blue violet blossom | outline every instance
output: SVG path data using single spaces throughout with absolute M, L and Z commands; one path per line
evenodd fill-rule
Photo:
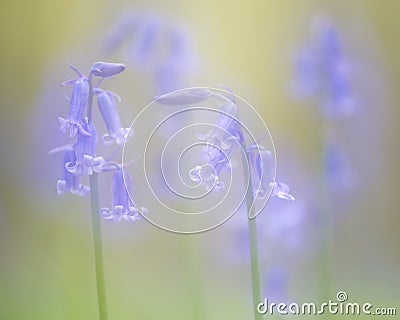
M 115 141 L 117 145 L 122 145 L 130 136 L 132 134 L 129 128 L 123 128 L 120 120 L 115 102 L 115 96 L 120 100 L 119 96 L 112 92 L 100 89 L 96 89 L 95 93 L 97 96 L 97 100 L 98 106 L 109 133 L 104 135 L 101 139 L 103 143 L 107 144 L 111 144 Z
M 99 173 L 105 165 L 105 160 L 100 156 L 96 156 L 96 147 L 98 142 L 97 133 L 94 125 L 89 118 L 84 118 L 82 125 L 85 133 L 78 132 L 77 139 L 74 145 L 74 149 L 76 157 L 76 161 L 72 162 L 66 163 L 66 169 L 71 173 L 80 176 L 87 174 L 91 175 L 94 172 Z
M 82 196 L 86 196 L 90 192 L 90 188 L 80 183 L 80 177 L 73 174 L 69 172 L 66 168 L 66 164 L 70 163 L 74 163 L 76 160 L 75 152 L 72 150 L 66 150 L 64 154 L 63 161 L 64 166 L 63 167 L 63 174 L 62 179 L 57 181 L 57 185 L 56 190 L 57 194 L 63 194 L 68 192 L 74 194 Z
M 274 162 L 272 153 L 261 146 L 256 144 L 249 147 L 248 150 L 249 156 L 253 170 L 255 171 L 255 180 L 258 186 L 254 196 L 258 196 L 260 198 L 264 198 L 269 195 L 269 191 L 271 188 L 271 196 L 275 196 L 282 199 L 291 201 L 295 200 L 294 196 L 290 194 L 290 190 L 288 186 L 284 183 L 275 181 L 271 182 L 271 180 L 268 174 L 273 172 L 272 166 Z
M 115 141 L 119 149 L 131 134 L 130 129 L 122 127 L 115 102 L 115 97 L 119 98 L 115 93 L 97 88 L 104 78 L 111 78 L 125 70 L 125 65 L 120 63 L 97 62 L 92 65 L 88 77 L 82 74 L 76 67 L 68 65 L 79 75 L 78 79 L 70 80 L 64 83 L 73 85 L 70 101 L 70 110 L 67 118 L 59 118 L 61 132 L 65 133 L 68 127 L 70 129 L 69 138 L 76 138 L 73 143 L 53 149 L 49 153 L 64 151 L 62 179 L 58 180 L 56 190 L 57 194 L 63 194 L 67 192 L 83 196 L 90 192 L 90 188 L 80 183 L 81 178 L 96 173 L 104 173 L 110 171 L 114 171 L 112 187 L 113 201 L 112 211 L 102 207 L 99 213 L 107 220 L 117 221 L 124 220 L 133 221 L 139 219 L 139 212 L 128 194 L 133 190 L 132 178 L 128 173 L 122 170 L 122 165 L 111 161 L 112 155 L 108 161 L 96 153 L 98 142 L 98 135 L 94 124 L 91 119 L 93 99 L 97 95 L 97 104 L 109 133 L 104 135 L 101 140 L 107 145 Z M 94 86 L 92 80 L 94 75 L 101 78 Z M 139 210 L 143 213 L 148 212 L 142 206 Z M 87 109 L 87 116 L 84 115 Z M 115 149 L 111 154 L 115 154 Z
M 106 220 L 115 221 L 119 221 L 123 219 L 130 221 L 134 221 L 140 219 L 141 215 L 147 212 L 147 208 L 141 207 L 140 210 L 141 214 L 140 215 L 139 210 L 135 205 L 130 196 L 133 191 L 133 186 L 132 177 L 126 171 L 120 170 L 114 171 L 112 182 L 112 190 L 113 200 L 112 209 L 104 208 L 101 209 L 101 214 Z
M 236 120 L 235 119 L 237 108 L 236 103 L 228 99 L 223 105 L 216 123 L 213 129 L 212 129 L 205 135 L 197 133 L 197 138 L 205 142 L 206 145 L 203 150 L 206 163 L 202 165 L 197 165 L 189 171 L 189 176 L 191 180 L 205 186 L 207 191 L 213 189 L 217 191 L 223 190 L 225 186 L 219 177 L 222 170 L 231 168 L 229 159 L 236 149 L 238 145 L 243 141 L 243 137 Z
M 58 118 L 60 125 L 60 132 L 65 133 L 67 128 L 69 128 L 70 132 L 69 136 L 72 137 L 76 135 L 77 131 L 81 128 L 80 124 L 83 118 L 88 100 L 89 92 L 89 82 L 87 78 L 83 75 L 73 66 L 69 65 L 72 69 L 78 73 L 79 77 L 78 79 L 70 80 L 63 83 L 63 85 L 73 84 L 72 94 L 69 100 L 70 104 L 70 110 L 67 118 L 65 119 L 61 117 Z
M 236 118 L 237 110 L 237 106 L 234 96 L 231 92 L 219 97 L 225 100 L 219 113 L 218 118 L 213 128 L 206 135 L 198 133 L 196 135 L 198 139 L 205 142 L 205 146 L 203 152 L 204 164 L 196 166 L 189 171 L 189 176 L 191 180 L 198 183 L 198 185 L 204 185 L 207 191 L 213 190 L 220 191 L 225 188 L 224 182 L 219 178 L 222 171 L 231 169 L 230 158 L 234 153 L 239 145 L 244 145 L 245 141 L 238 122 Z M 258 181 L 258 186 L 254 195 L 262 199 L 269 195 L 269 190 L 271 190 L 271 195 L 285 200 L 294 201 L 294 197 L 290 192 L 289 187 L 284 183 L 269 180 L 268 173 L 273 172 L 273 162 L 272 154 L 263 147 L 257 144 L 247 147 L 248 158 L 252 168 L 251 172 L 255 172 L 255 177 L 254 181 Z M 197 101 L 198 98 L 207 97 L 212 93 L 209 92 L 197 91 L 199 88 L 195 88 L 184 95 L 178 91 L 170 96 L 171 101 L 178 102 L 180 97 L 183 102 L 187 103 L 191 100 Z

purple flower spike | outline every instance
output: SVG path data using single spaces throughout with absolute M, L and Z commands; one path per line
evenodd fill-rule
M 75 163 L 73 161 L 66 163 L 66 169 L 71 173 L 78 176 L 81 176 L 87 173 L 90 175 L 94 172 L 101 172 L 106 163 L 102 156 L 96 157 L 96 148 L 98 140 L 96 130 L 94 124 L 87 118 L 83 119 L 82 129 L 84 130 L 79 130 L 76 143 L 74 144 L 74 148 L 76 159 Z
M 96 89 L 95 92 L 97 95 L 97 100 L 99 108 L 106 125 L 108 129 L 109 134 L 105 134 L 102 138 L 102 142 L 106 144 L 110 144 L 115 141 L 117 145 L 122 145 L 130 136 L 133 132 L 128 128 L 123 128 L 121 124 L 114 98 L 116 97 L 119 98 L 116 94 L 111 92 L 99 89 Z
M 254 145 L 248 148 L 248 150 L 250 153 L 250 159 L 258 181 L 257 188 L 255 195 L 261 198 L 265 198 L 268 194 L 268 190 L 272 188 L 271 196 L 278 196 L 276 197 L 286 200 L 293 201 L 295 200 L 294 196 L 290 192 L 289 188 L 286 184 L 279 182 L 269 182 L 272 180 L 271 177 L 274 173 L 273 165 L 274 161 L 272 153 L 259 145 Z M 252 153 L 255 152 L 255 155 Z
M 126 69 L 125 65 L 121 63 L 113 63 L 101 62 L 97 62 L 92 65 L 91 70 L 90 72 L 95 76 L 103 77 L 104 78 L 108 77 L 112 77 L 122 72 Z
M 101 215 L 107 220 L 114 221 L 120 221 L 124 219 L 128 221 L 134 221 L 139 220 L 141 216 L 139 210 L 131 199 L 129 193 L 132 194 L 133 184 L 131 176 L 130 177 L 129 173 L 119 170 L 114 173 L 112 181 L 112 187 L 113 201 L 112 210 L 103 207 L 100 211 Z M 147 212 L 146 208 L 141 207 L 140 211 L 143 215 Z
M 59 117 L 60 126 L 59 130 L 65 134 L 66 129 L 70 127 L 70 137 L 75 136 L 77 132 L 80 127 L 80 124 L 84 115 L 85 110 L 88 99 L 89 93 L 89 83 L 87 78 L 83 75 L 74 67 L 70 65 L 71 68 L 78 73 L 79 77 L 78 79 L 65 82 L 63 85 L 68 84 L 73 84 L 73 88 L 71 97 L 70 102 L 70 109 L 68 117 L 66 119 Z
M 63 179 L 57 181 L 57 185 L 56 190 L 57 194 L 63 194 L 68 192 L 82 196 L 86 196 L 90 191 L 89 187 L 86 186 L 80 183 L 80 177 L 74 175 L 68 171 L 66 169 L 65 165 L 68 163 L 72 163 L 76 162 L 76 158 L 74 150 L 66 150 L 64 154 L 63 163 Z

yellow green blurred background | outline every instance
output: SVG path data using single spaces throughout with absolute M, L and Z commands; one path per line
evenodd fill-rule
M 318 165 L 318 118 L 314 113 L 316 105 L 293 99 L 288 92 L 292 75 L 291 62 L 293 53 L 307 36 L 310 21 L 316 13 L 329 14 L 342 35 L 346 52 L 356 65 L 357 74 L 355 86 L 362 101 L 361 114 L 342 123 L 343 143 L 359 181 L 352 193 L 335 197 L 334 208 L 340 218 L 335 225 L 332 297 L 344 289 L 353 301 L 369 301 L 377 306 L 395 306 L 400 314 L 400 207 L 399 203 L 400 157 L 398 138 L 400 134 L 400 46 L 398 40 L 400 29 L 400 2 L 395 0 L 318 0 L 210 1 L 100 1 L 16 1 L 2 0 L 0 14 L 1 49 L 0 108 L 0 143 L 1 149 L 0 182 L 0 319 L 97 319 L 91 228 L 88 199 L 71 196 L 57 197 L 54 191 L 57 176 L 51 168 L 58 165 L 44 148 L 57 132 L 57 118 L 46 117 L 46 109 L 52 116 L 65 114 L 67 105 L 42 105 L 44 95 L 64 95 L 59 84 L 72 76 L 66 65 L 69 61 L 89 70 L 92 62 L 106 58 L 99 51 L 102 36 L 124 8 L 141 8 L 183 23 L 190 32 L 200 67 L 187 81 L 192 86 L 214 86 L 223 83 L 258 109 L 272 132 L 277 150 L 278 168 L 300 201 L 307 187 L 313 184 L 312 173 Z M 164 232 L 143 221 L 136 223 L 103 223 L 104 253 L 109 319 L 251 319 L 250 267 L 247 261 L 230 260 L 230 256 L 240 254 L 231 229 L 222 227 L 202 235 L 184 236 Z M 299 251 L 279 260 L 290 264 L 289 299 L 293 301 L 317 301 L 313 255 Z M 114 86 L 122 85 L 121 96 L 132 92 L 137 106 L 145 105 L 152 96 L 148 84 L 138 77 L 124 76 Z M 307 202 L 318 202 L 317 195 L 307 194 Z M 269 254 L 265 268 L 274 263 L 274 256 Z M 39 135 L 48 129 L 48 136 Z M 308 242 L 303 246 L 314 246 Z

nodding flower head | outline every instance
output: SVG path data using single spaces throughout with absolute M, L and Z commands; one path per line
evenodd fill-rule
M 295 200 L 294 196 L 290 192 L 289 187 L 283 183 L 274 181 L 271 179 L 271 175 L 274 174 L 273 167 L 274 163 L 274 159 L 272 153 L 263 147 L 259 145 L 253 145 L 248 148 L 250 161 L 256 176 L 255 182 L 257 183 L 257 189 L 254 195 L 264 199 L 269 193 L 270 188 L 271 190 L 271 196 L 278 196 L 276 197 L 286 200 L 293 201 Z
M 69 128 L 70 130 L 70 137 L 75 136 L 77 132 L 81 127 L 80 124 L 83 118 L 89 94 L 89 83 L 87 78 L 83 75 L 73 66 L 69 65 L 72 69 L 78 73 L 79 78 L 67 81 L 62 85 L 72 84 L 73 86 L 71 98 L 69 100 L 70 104 L 70 108 L 68 116 L 66 119 L 59 117 L 60 127 L 61 132 L 65 133 L 66 129 Z
M 126 69 L 125 65 L 121 63 L 113 63 L 101 62 L 97 62 L 92 65 L 90 72 L 92 74 L 95 76 L 106 78 L 107 77 L 112 77 L 122 72 Z
M 204 136 L 198 134 L 198 139 L 206 141 L 205 156 L 209 163 L 218 163 L 227 161 L 227 156 L 231 155 L 236 150 L 238 143 L 243 142 L 243 136 L 240 130 L 237 122 L 235 118 L 236 117 L 237 107 L 235 103 L 231 101 L 224 103 L 224 104 L 219 114 L 217 121 L 212 130 L 211 130 Z
M 122 145 L 129 137 L 132 133 L 129 128 L 123 128 L 120 120 L 115 102 L 115 97 L 119 98 L 116 94 L 112 92 L 99 89 L 96 89 L 95 92 L 97 95 L 97 102 L 101 113 L 107 127 L 109 133 L 104 135 L 101 139 L 103 143 L 107 144 L 111 144 L 115 141 L 117 145 Z
M 197 182 L 201 185 L 205 185 L 207 190 L 214 189 L 217 191 L 224 189 L 224 183 L 219 180 L 219 176 L 222 170 L 230 168 L 230 164 L 229 157 L 233 154 L 237 147 L 243 140 L 243 136 L 235 119 L 237 108 L 236 104 L 232 101 L 228 101 L 223 105 L 216 123 L 213 129 L 209 131 L 206 135 L 197 134 L 198 139 L 205 141 L 204 156 L 206 163 L 195 167 L 189 171 L 189 176 L 191 180 Z
M 74 163 L 73 161 L 66 163 L 66 169 L 71 173 L 75 175 L 81 176 L 87 173 L 90 175 L 94 172 L 101 172 L 103 168 L 106 163 L 102 156 L 96 157 L 96 148 L 98 140 L 96 130 L 94 124 L 87 118 L 85 118 L 82 124 L 83 130 L 78 132 L 77 139 L 74 145 L 74 149 L 76 158 Z
M 112 209 L 104 208 L 101 209 L 101 214 L 106 220 L 115 221 L 119 221 L 123 219 L 130 221 L 134 221 L 140 219 L 141 215 L 146 213 L 148 209 L 141 207 L 139 214 L 139 209 L 132 200 L 130 196 L 133 190 L 133 182 L 131 177 L 128 172 L 122 170 L 118 170 L 113 174 L 112 185 L 112 194 L 113 196 Z
M 63 194 L 68 192 L 74 194 L 80 195 L 81 196 L 85 196 L 89 193 L 90 189 L 86 186 L 80 183 L 80 177 L 76 176 L 69 172 L 66 168 L 66 164 L 71 163 L 76 163 L 76 158 L 75 153 L 72 149 L 70 150 L 66 150 L 64 154 L 63 161 L 63 172 L 62 179 L 57 181 L 57 185 L 56 190 L 57 194 Z

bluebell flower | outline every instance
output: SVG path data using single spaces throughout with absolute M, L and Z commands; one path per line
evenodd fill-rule
M 220 180 L 219 176 L 222 170 L 230 168 L 230 162 L 229 158 L 237 148 L 238 144 L 243 143 L 243 137 L 237 122 L 235 118 L 237 110 L 236 104 L 232 101 L 226 101 L 223 106 L 214 127 L 205 135 L 197 134 L 197 138 L 205 142 L 204 154 L 205 164 L 196 166 L 189 171 L 189 176 L 191 180 L 199 183 L 199 185 L 204 185 L 207 190 L 213 189 L 217 191 L 224 189 L 224 183 Z
M 122 72 L 126 69 L 126 67 L 123 63 L 119 63 L 97 62 L 93 64 L 91 68 L 90 73 L 96 76 L 102 77 L 104 78 L 108 77 L 112 77 Z
M 63 172 L 62 179 L 57 181 L 57 185 L 56 190 L 57 194 L 63 194 L 68 192 L 82 196 L 86 195 L 90 192 L 90 188 L 80 183 L 80 177 L 75 175 L 71 173 L 65 168 L 68 163 L 76 163 L 76 158 L 75 153 L 72 149 L 70 150 L 66 150 L 64 154 L 63 161 Z
M 312 30 L 312 40 L 302 48 L 296 58 L 295 65 L 295 84 L 297 93 L 304 96 L 312 96 L 322 99 L 322 112 L 327 116 L 332 116 L 345 115 L 353 113 L 357 106 L 357 100 L 352 89 L 352 74 L 349 63 L 343 52 L 341 40 L 337 31 L 329 19 L 323 17 L 319 17 L 313 21 Z
M 271 152 L 267 150 L 263 147 L 259 145 L 253 145 L 248 148 L 250 162 L 255 173 L 255 179 L 253 179 L 257 186 L 254 195 L 262 199 L 268 196 L 271 188 L 271 196 L 275 196 L 282 199 L 292 201 L 296 200 L 292 194 L 290 194 L 289 187 L 285 183 L 273 181 L 273 177 L 271 176 L 274 172 L 273 166 L 274 164 L 274 158 Z
M 69 84 L 73 84 L 72 94 L 69 100 L 70 104 L 70 108 L 68 116 L 66 119 L 59 117 L 60 127 L 61 132 L 65 133 L 66 129 L 69 128 L 70 130 L 70 137 L 75 136 L 78 130 L 82 128 L 80 124 L 83 118 L 89 94 L 89 83 L 87 78 L 83 75 L 73 66 L 69 65 L 72 69 L 78 73 L 79 77 L 78 79 L 70 80 L 63 83 L 63 85 Z
M 96 147 L 98 142 L 97 133 L 94 125 L 88 118 L 84 118 L 82 125 L 84 132 L 78 131 L 77 139 L 73 147 L 76 157 L 75 161 L 73 161 L 66 163 L 66 169 L 71 173 L 75 175 L 81 176 L 85 174 L 90 174 L 101 172 L 106 163 L 102 156 L 96 156 Z
M 128 128 L 123 128 L 120 120 L 115 102 L 115 97 L 119 98 L 116 94 L 112 92 L 99 89 L 94 89 L 97 96 L 97 100 L 98 106 L 107 127 L 109 133 L 104 135 L 101 139 L 103 143 L 107 144 L 111 144 L 115 141 L 117 145 L 121 145 L 127 140 L 131 133 L 131 130 Z
M 115 221 L 119 221 L 123 219 L 130 221 L 134 221 L 140 219 L 141 215 L 146 213 L 148 209 L 141 207 L 140 210 L 140 214 L 135 204 L 130 197 L 133 193 L 133 182 L 131 177 L 128 172 L 121 170 L 117 170 L 113 175 L 112 184 L 112 188 L 113 200 L 112 209 L 104 208 L 101 209 L 101 214 L 106 220 Z

